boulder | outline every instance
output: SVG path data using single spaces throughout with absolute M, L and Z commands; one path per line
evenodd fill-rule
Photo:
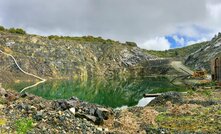
M 110 114 L 110 111 L 108 109 L 104 108 L 100 108 L 98 107 L 95 112 L 95 116 L 96 114 L 98 118 L 99 116 L 99 118 L 107 120 Z
M 96 114 L 95 113 L 95 108 L 90 108 L 89 110 L 89 114 L 92 115 Z
M 97 122 L 98 124 L 97 119 L 95 116 L 79 113 L 76 113 L 75 116 L 80 118 L 84 118 L 95 123 Z
M 0 96 L 5 96 L 6 93 L 7 95 L 7 93 L 4 88 L 1 87 L 1 83 L 0 86 Z
M 38 111 L 34 117 L 34 119 L 36 119 L 38 121 L 42 120 L 43 116 L 43 112 L 42 111 Z
M 75 108 L 79 106 L 80 104 L 80 102 L 78 98 L 77 97 L 73 97 L 68 100 L 59 100 L 54 102 L 54 107 L 55 109 L 59 109 L 59 108 L 63 110 L 66 110 L 70 108 L 75 107 Z
M 19 96 L 23 98 L 24 98 L 28 96 L 28 93 L 24 92 L 26 93 L 23 93 Z
M 70 112 L 75 115 L 76 110 L 75 109 L 74 107 L 73 107 L 69 109 Z

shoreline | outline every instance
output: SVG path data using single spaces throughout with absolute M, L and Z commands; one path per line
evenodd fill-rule
M 18 132 L 19 124 L 26 122 L 31 122 L 31 125 L 27 132 L 32 133 L 86 133 L 136 133 L 156 133 L 163 132 L 167 133 L 174 132 L 180 133 L 185 132 L 221 132 L 221 123 L 218 115 L 221 114 L 221 101 L 219 97 L 221 94 L 221 89 L 212 89 L 208 91 L 201 90 L 188 92 L 187 94 L 183 95 L 177 92 L 168 92 L 161 95 L 152 100 L 147 106 L 141 107 L 133 106 L 126 109 L 115 109 L 82 101 L 74 97 L 64 100 L 46 100 L 37 96 L 25 93 L 20 95 L 14 91 L 4 90 L 2 87 L 0 91 L 1 97 L 0 110 L 1 114 L 0 123 L 0 127 L 2 131 Z M 210 124 L 215 124 L 212 126 L 208 126 L 208 122 L 204 121 L 203 123 L 197 124 L 197 120 L 202 121 L 198 119 L 203 117 L 196 115 L 199 113 L 210 120 L 211 118 Z M 183 127 L 176 126 L 175 123 L 181 123 Z M 200 125 L 208 128 L 199 129 Z M 208 108 L 214 112 L 208 113 Z M 185 124 L 185 120 L 189 122 L 190 125 Z M 195 123 L 194 127 L 191 127 L 192 123 Z M 189 126 L 189 130 L 184 129 Z M 189 117 L 195 117 L 195 119 Z

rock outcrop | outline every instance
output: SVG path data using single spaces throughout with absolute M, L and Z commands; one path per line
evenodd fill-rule
M 17 59 L 18 63 L 24 71 L 30 72 L 39 76 L 49 78 L 51 77 L 56 78 L 80 78 L 84 79 L 88 77 L 97 76 L 130 75 L 146 75 L 167 73 L 170 69 L 168 60 L 160 59 L 159 63 L 154 65 L 152 64 L 148 64 L 150 61 L 159 60 L 156 56 L 153 56 L 149 54 L 144 50 L 137 47 L 135 43 L 129 42 L 125 43 L 121 43 L 116 41 L 109 40 L 105 40 L 99 37 L 93 37 L 89 36 L 85 37 L 62 37 L 52 36 L 46 37 L 34 35 L 24 35 L 12 33 L 8 33 L 7 31 L 0 31 L 0 49 L 5 52 L 13 55 Z M 0 53 L 0 65 L 1 71 L 0 82 L 9 81 L 16 79 L 14 74 L 18 77 L 21 77 L 18 68 L 14 65 L 12 60 L 8 57 Z
M 211 41 L 205 43 L 207 43 L 207 44 L 195 52 L 189 55 L 185 61 L 185 64 L 195 69 L 196 70 L 204 70 L 204 69 L 208 71 L 209 73 L 211 70 L 211 60 L 217 55 L 221 53 L 221 33 L 218 34 L 218 35 L 214 37 Z

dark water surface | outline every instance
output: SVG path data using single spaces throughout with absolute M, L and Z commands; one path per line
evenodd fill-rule
M 66 99 L 75 96 L 82 100 L 102 105 L 109 106 L 114 108 L 124 106 L 132 106 L 137 104 L 142 97 L 144 93 L 157 93 L 169 91 L 184 91 L 184 88 L 171 85 L 169 81 L 166 77 L 146 77 L 144 78 L 124 78 L 108 79 L 104 79 L 96 78 L 84 81 L 80 80 L 58 80 L 48 81 L 36 87 L 26 90 L 26 92 L 34 94 L 50 100 L 57 99 Z M 6 85 L 7 88 L 10 88 L 15 90 L 20 91 L 25 87 L 32 83 L 18 83 L 14 84 Z

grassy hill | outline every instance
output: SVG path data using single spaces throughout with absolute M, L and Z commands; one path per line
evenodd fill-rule
M 163 51 L 161 51 L 147 50 L 146 53 L 160 57 L 167 58 L 175 58 L 173 57 L 179 58 L 183 58 L 198 50 L 207 44 L 207 42 L 200 42 L 202 43 L 197 43 L 192 45 L 181 48 L 172 49 Z

